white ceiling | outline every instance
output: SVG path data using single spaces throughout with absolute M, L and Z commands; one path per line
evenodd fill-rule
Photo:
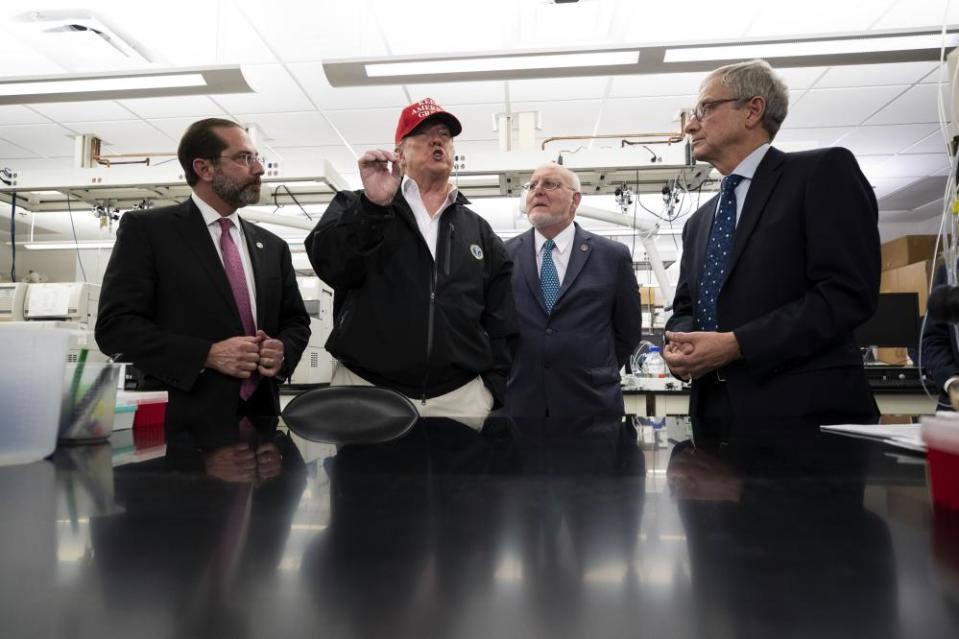
M 581 0 L 578 4 L 554 5 L 547 0 L 419 0 L 414 4 L 383 0 L 272 0 L 167 0 L 162 3 L 96 0 L 5 0 L 0 8 L 0 57 L 3 76 L 74 73 L 116 67 L 118 63 L 100 65 L 64 54 L 64 46 L 45 43 L 22 17 L 32 11 L 87 10 L 145 51 L 158 67 L 239 64 L 255 93 L 174 98 L 0 106 L 0 166 L 22 170 L 70 167 L 75 134 L 94 133 L 108 143 L 107 153 L 173 151 L 185 125 L 203 116 L 226 116 L 260 128 L 271 151 L 286 161 L 327 158 L 352 185 L 359 187 L 354 156 L 371 147 L 390 148 L 399 108 L 428 95 L 456 114 L 465 125 L 456 150 L 465 154 L 497 148 L 491 115 L 503 111 L 539 111 L 542 127 L 536 137 L 675 130 L 677 110 L 693 104 L 703 73 L 334 89 L 327 83 L 321 65 L 323 60 L 373 56 L 715 40 L 930 27 L 959 23 L 959 4 L 936 0 L 805 0 L 788 5 L 747 0 L 664 2 L 625 0 Z M 786 151 L 837 144 L 853 149 L 881 200 L 883 236 L 935 228 L 940 209 L 930 199 L 949 171 L 938 110 L 938 63 L 915 63 L 785 69 L 781 72 L 791 90 L 790 113 L 775 144 Z M 521 224 L 509 204 L 476 203 L 497 229 Z M 596 141 L 593 147 L 618 146 L 616 141 Z M 644 200 L 654 210 L 662 201 Z

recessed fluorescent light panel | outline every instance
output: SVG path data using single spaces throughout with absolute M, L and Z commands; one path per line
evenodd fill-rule
M 172 69 L 110 73 L 84 74 L 32 77 L 16 77 L 0 82 L 0 105 L 79 101 L 105 100 L 188 95 L 201 95 L 252 92 L 241 71 L 239 66 Z
M 413 62 L 377 63 L 364 65 L 369 77 L 401 76 L 443 73 L 472 73 L 477 72 L 540 69 L 573 68 L 593 66 L 606 66 L 635 65 L 639 59 L 639 51 L 575 53 L 542 55 L 479 57 L 475 58 L 434 60 Z
M 81 241 L 75 242 L 70 241 L 62 242 L 53 241 L 35 242 L 28 242 L 23 244 L 24 248 L 30 250 L 79 250 L 102 249 L 112 248 L 114 244 L 114 240 L 94 241 Z
M 667 49 L 663 57 L 665 63 L 763 58 L 771 59 L 804 56 L 817 56 L 939 49 L 943 45 L 948 48 L 959 46 L 959 34 L 951 33 L 944 38 L 939 34 L 911 35 L 883 37 L 867 37 L 746 44 L 742 45 L 712 46 Z
M 411 56 L 327 61 L 322 65 L 331 87 L 347 86 L 453 82 L 476 80 L 497 80 L 570 77 L 597 75 L 617 75 L 640 72 L 638 68 L 640 57 L 639 47 L 618 47 L 599 49 L 535 50 L 500 52 L 479 52 L 467 54 Z

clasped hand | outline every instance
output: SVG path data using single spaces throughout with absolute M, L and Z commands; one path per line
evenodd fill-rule
M 239 443 L 224 447 L 210 453 L 203 458 L 207 474 L 225 481 L 231 482 L 248 483 L 265 480 L 279 475 L 282 469 L 282 455 L 275 443 L 270 442 L 258 445 L 253 451 L 247 443 Z
M 739 345 L 734 333 L 730 332 L 675 332 L 667 331 L 665 335 L 667 340 L 663 353 L 663 357 L 671 372 L 679 378 L 691 381 L 719 368 L 741 357 Z
M 237 336 L 212 344 L 206 360 L 205 366 L 230 376 L 246 380 L 256 371 L 263 377 L 275 377 L 281 369 L 284 359 L 284 345 L 282 341 L 268 336 L 264 331 L 258 330 L 255 336 Z

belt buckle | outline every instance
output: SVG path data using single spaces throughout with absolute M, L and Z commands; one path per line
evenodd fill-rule
M 718 367 L 715 371 L 715 374 L 717 381 L 721 382 L 725 382 L 726 380 L 722 373 L 722 369 Z

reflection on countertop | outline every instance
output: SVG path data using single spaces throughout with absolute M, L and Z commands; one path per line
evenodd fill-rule
M 680 419 L 628 418 L 530 421 L 489 418 L 478 429 L 441 418 L 422 419 L 391 441 L 376 444 L 344 443 L 345 423 L 336 444 L 303 440 L 277 419 L 208 423 L 178 430 L 161 458 L 112 467 L 109 446 L 59 449 L 52 461 L 0 469 L 0 495 L 4 636 L 277 637 L 312 635 L 355 637 L 580 637 L 955 636 L 959 626 L 959 524 L 929 508 L 923 458 L 892 454 L 873 443 L 820 433 L 817 425 L 771 419 L 715 430 Z

